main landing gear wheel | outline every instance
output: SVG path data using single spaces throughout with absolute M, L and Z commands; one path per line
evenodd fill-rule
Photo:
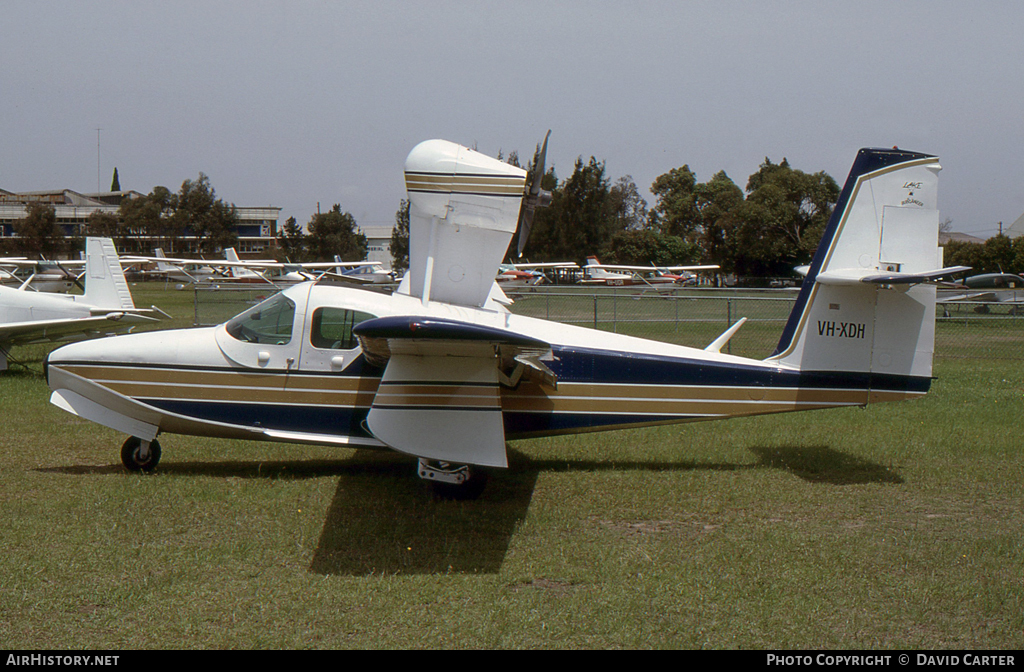
M 465 501 L 477 499 L 482 493 L 487 483 L 487 472 L 479 468 L 471 468 L 467 465 L 459 465 L 440 461 L 420 459 L 418 463 L 418 474 L 420 478 L 429 482 L 436 497 L 440 499 Z
M 157 440 L 145 441 L 137 437 L 131 437 L 124 442 L 121 451 L 121 458 L 123 466 L 130 472 L 137 473 L 150 473 L 156 468 L 161 456 L 161 447 Z

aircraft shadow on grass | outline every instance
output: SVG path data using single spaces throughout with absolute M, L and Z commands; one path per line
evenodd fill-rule
M 232 478 L 301 479 L 340 476 L 337 489 L 330 505 L 309 570 L 317 574 L 363 576 L 374 574 L 491 574 L 499 572 L 514 533 L 525 518 L 539 474 L 547 472 L 634 470 L 653 471 L 733 471 L 770 468 L 784 470 L 808 482 L 838 485 L 877 483 L 901 484 L 904 479 L 887 467 L 822 446 L 749 447 L 759 461 L 753 464 L 688 461 L 674 462 L 559 460 L 533 459 L 513 449 L 509 453 L 510 469 L 491 478 L 481 497 L 473 501 L 447 501 L 438 499 L 417 479 L 409 477 L 408 458 L 394 453 L 363 451 L 345 460 L 283 461 L 163 462 L 159 474 Z M 75 466 L 40 469 L 45 472 L 84 475 L 123 474 L 121 464 L 94 466 Z

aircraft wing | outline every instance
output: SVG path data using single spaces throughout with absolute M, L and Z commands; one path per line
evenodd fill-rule
M 658 267 L 658 270 L 666 270 L 670 272 L 687 271 L 716 270 L 721 267 L 718 265 L 713 264 L 709 265 L 698 265 Z
M 574 262 L 539 262 L 537 263 L 515 263 L 510 265 L 519 270 L 549 269 L 552 268 L 579 268 L 578 264 Z
M 680 271 L 714 270 L 720 268 L 718 265 L 659 266 L 642 266 L 624 265 L 602 264 L 588 264 L 592 268 L 601 268 L 606 270 L 619 271 L 644 272 L 667 271 L 673 272 Z
M 367 424 L 373 435 L 396 450 L 422 458 L 455 463 L 507 467 L 500 385 L 517 385 L 524 375 L 541 378 L 554 385 L 554 375 L 539 359 L 551 350 L 548 343 L 496 328 L 449 319 L 414 316 L 375 318 L 353 328 L 368 360 L 379 364 L 386 361 L 384 373 L 367 418 Z
M 0 324 L 0 343 L 14 345 L 60 340 L 78 334 L 93 336 L 127 328 L 132 324 L 156 320 L 153 318 L 134 313 L 112 311 L 103 315 L 87 317 L 29 321 L 24 322 Z
M 943 295 L 937 299 L 941 302 L 960 302 L 964 301 L 985 302 L 998 302 L 998 297 L 996 293 L 991 291 L 984 291 L 986 292 L 964 293 L 949 296 Z

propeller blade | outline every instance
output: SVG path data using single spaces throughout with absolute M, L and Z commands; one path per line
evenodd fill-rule
M 529 192 L 524 201 L 518 241 L 518 256 L 521 258 L 531 229 L 536 208 L 549 206 L 552 198 L 551 192 L 541 189 L 541 182 L 546 171 L 546 155 L 548 140 L 551 132 L 549 128 L 546 134 L 537 160 L 534 167 L 534 173 Z

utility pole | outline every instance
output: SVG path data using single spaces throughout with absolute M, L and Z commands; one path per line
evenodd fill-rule
M 101 128 L 97 128 L 97 190 L 97 194 L 100 193 L 100 134 Z

